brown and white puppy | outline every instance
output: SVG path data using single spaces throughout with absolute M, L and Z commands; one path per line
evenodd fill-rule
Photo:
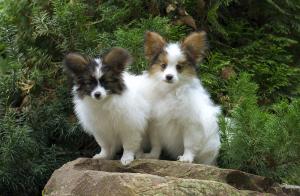
M 129 54 L 125 49 L 119 48 L 114 48 L 101 59 L 94 59 L 75 53 L 71 53 L 66 56 L 64 62 L 66 71 L 72 78 L 74 82 L 73 93 L 74 110 L 81 124 L 86 132 L 94 136 L 102 151 L 93 158 L 106 159 L 112 159 L 117 151 L 123 147 L 124 151 L 121 160 L 122 165 L 127 165 L 133 160 L 135 155 L 140 148 L 142 138 L 147 124 L 150 107 L 141 93 L 141 77 L 132 75 L 124 71 L 125 67 L 132 60 Z
M 172 158 L 185 162 L 193 162 L 209 164 L 213 164 L 218 154 L 220 144 L 220 140 L 217 121 L 220 111 L 219 107 L 215 106 L 211 100 L 208 93 L 203 87 L 197 76 L 197 64 L 203 59 L 207 47 L 206 32 L 196 32 L 189 35 L 181 43 L 167 43 L 164 38 L 154 32 L 146 32 L 145 37 L 145 55 L 149 62 L 149 69 L 146 75 L 148 79 L 144 89 L 147 89 L 147 98 L 151 101 L 152 105 L 151 119 L 147 132 L 149 136 L 151 147 L 151 152 L 145 155 L 146 158 L 159 158 L 163 148 Z

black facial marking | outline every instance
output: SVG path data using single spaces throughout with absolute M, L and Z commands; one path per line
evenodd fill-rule
M 108 82 L 104 80 L 104 77 L 101 77 L 99 80 L 100 85 L 104 88 L 107 89 L 108 89 L 107 83 Z
M 83 98 L 86 94 L 90 96 L 92 91 L 99 85 L 105 89 L 108 95 L 109 94 L 121 94 L 125 89 L 125 85 L 122 76 L 122 74 L 117 74 L 116 75 L 115 70 L 110 69 L 110 67 L 105 65 L 104 64 L 101 68 L 103 75 L 98 79 L 94 77 L 94 73 L 97 65 L 96 62 L 95 62 L 90 65 L 90 71 L 85 73 L 80 76 L 78 82 L 76 83 L 78 87 L 77 92 L 79 96 L 79 97 Z
M 125 69 L 126 65 L 131 64 L 132 60 L 131 56 L 128 51 L 122 48 L 115 47 L 117 48 L 113 48 L 104 56 L 103 61 L 103 65 L 102 70 L 103 74 L 102 79 L 105 86 L 111 93 L 116 94 L 120 94 L 124 91 L 125 87 L 125 85 L 123 79 L 123 72 Z
M 176 67 L 177 71 L 180 73 L 181 73 L 184 66 L 181 64 L 177 64 Z
M 98 85 L 99 85 L 105 89 L 107 94 L 121 94 L 126 88 L 123 79 L 123 73 L 125 66 L 131 62 L 131 57 L 129 53 L 125 49 L 121 48 L 112 48 L 103 58 L 103 62 L 101 68 L 103 74 L 100 78 L 96 78 L 95 75 L 96 70 L 99 65 L 95 60 L 79 54 L 75 53 L 71 53 L 66 56 L 64 61 L 65 69 L 72 79 L 74 84 L 77 86 L 76 92 L 79 97 L 82 98 L 85 96 L 91 96 L 91 94 Z
M 105 64 L 102 68 L 103 75 L 100 80 L 100 84 L 106 89 L 110 91 L 110 93 L 115 94 L 121 94 L 125 89 L 125 85 L 121 73 L 116 73 L 114 69 L 111 69 L 111 67 L 106 65 Z
M 83 74 L 79 79 L 77 82 L 77 86 L 78 86 L 77 92 L 79 96 L 79 97 L 83 98 L 85 95 L 89 95 L 90 96 L 92 91 L 97 87 L 98 83 L 97 81 L 92 75 L 88 74 Z
M 75 53 L 71 53 L 66 56 L 64 61 L 65 69 L 70 77 L 72 78 L 73 82 L 77 87 L 77 95 L 81 98 L 82 98 L 87 95 L 90 96 L 92 91 L 95 89 L 98 84 L 97 80 L 93 75 L 98 65 L 96 61 L 92 59 L 82 55 Z
M 92 91 L 97 87 L 98 83 L 97 79 L 93 76 L 97 66 L 98 66 L 97 62 L 94 61 L 96 60 L 90 59 L 89 59 L 88 63 L 86 66 L 85 70 L 82 71 L 75 76 L 73 81 L 78 88 L 77 89 L 78 96 L 82 98 L 87 95 L 90 96 Z

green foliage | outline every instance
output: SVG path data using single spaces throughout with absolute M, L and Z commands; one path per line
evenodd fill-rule
M 21 90 L 17 87 L 17 83 L 19 80 L 20 73 L 18 72 L 13 72 L 8 75 L 1 75 L 0 84 L 0 117 L 5 112 L 7 107 L 12 106 L 18 105 L 21 100 L 19 99 L 21 92 Z
M 222 34 L 222 35 L 226 37 L 228 36 L 226 31 L 222 25 L 221 25 L 219 21 L 220 13 L 219 15 L 219 10 L 224 7 L 228 7 L 234 0 L 222 0 L 218 1 L 212 1 L 210 2 L 210 6 L 206 9 L 208 9 L 207 16 L 207 20 L 208 24 L 210 24 L 211 29 L 213 29 L 217 31 L 217 32 Z
M 232 21 L 232 24 L 226 27 L 226 31 L 230 38 L 223 42 L 212 40 L 212 46 L 218 48 L 210 54 L 206 62 L 200 66 L 200 75 L 206 85 L 212 88 L 213 95 L 221 98 L 228 93 L 227 91 L 228 77 L 224 79 L 224 75 L 229 70 L 234 73 L 228 73 L 233 76 L 242 72 L 246 72 L 252 75 L 254 80 L 258 85 L 259 102 L 266 105 L 278 101 L 283 98 L 288 98 L 300 96 L 300 76 L 300 69 L 295 64 L 295 57 L 291 51 L 291 48 L 295 47 L 299 42 L 293 39 L 264 32 L 262 29 L 254 29 L 247 21 L 240 21 L 238 22 Z
M 186 10 L 195 21 L 199 28 L 208 31 L 210 50 L 203 64 L 199 65 L 199 76 L 215 101 L 223 106 L 224 113 L 233 120 L 231 125 L 223 119 L 220 123 L 222 130 L 222 151 L 220 159 L 221 166 L 241 169 L 246 171 L 268 176 L 280 181 L 299 184 L 299 108 L 300 82 L 299 63 L 300 3 L 296 0 L 281 1 L 277 0 L 254 1 L 222 0 L 147 1 L 133 0 L 128 1 L 110 0 L 99 1 L 71 0 L 30 1 L 26 0 L 14 1 L 4 0 L 0 2 L 0 192 L 6 195 L 38 195 L 52 172 L 62 164 L 79 156 L 92 156 L 99 148 L 92 138 L 86 135 L 81 129 L 72 111 L 71 95 L 61 64 L 64 55 L 72 50 L 94 56 L 100 55 L 111 47 L 118 46 L 126 48 L 133 54 L 134 62 L 130 70 L 139 74 L 149 66 L 143 55 L 143 37 L 146 30 L 157 31 L 169 40 L 178 41 L 192 30 L 188 27 L 176 23 L 177 15 L 167 13 L 166 8 L 170 3 L 179 5 Z M 251 74 L 252 81 L 244 73 Z
M 270 177 L 280 181 L 286 181 L 290 183 L 299 184 L 299 175 L 300 167 L 299 163 L 300 151 L 300 99 L 294 100 L 289 104 L 286 100 L 276 104 L 268 110 L 263 110 L 258 107 L 257 102 L 257 94 L 256 96 L 257 85 L 251 82 L 248 75 L 241 75 L 241 78 L 229 87 L 229 94 L 235 104 L 234 109 L 230 112 L 232 117 L 228 120 L 224 119 L 221 120 L 222 146 L 221 161 L 222 166 L 228 168 L 236 168 L 253 173 Z
M 125 24 L 131 23 L 131 21 L 135 19 L 140 18 L 148 17 L 149 16 L 146 11 L 145 13 L 143 8 L 145 3 L 142 1 L 137 0 L 127 1 L 122 1 L 115 0 L 111 1 L 105 1 L 102 5 L 97 8 L 97 11 L 100 13 L 99 16 L 98 26 L 110 32 L 115 30 L 117 28 L 124 25 Z
M 24 117 L 12 112 L 5 115 L 0 121 L 0 129 L 1 141 L 0 154 L 1 158 L 0 165 L 0 190 L 2 194 L 9 195 L 15 195 L 24 193 L 38 194 L 40 187 L 41 189 L 43 184 L 39 180 L 45 181 L 47 177 L 56 166 L 57 163 L 52 163 L 56 156 L 51 152 L 51 148 L 46 149 L 40 147 L 38 143 L 31 137 L 33 131 L 30 127 L 23 125 Z M 44 161 L 48 164 L 43 163 Z
M 22 100 L 28 100 L 23 106 L 20 106 L 20 100 L 23 95 L 19 92 L 20 90 L 18 84 L 21 78 L 19 73 L 15 73 L 15 77 L 9 77 L 9 75 L 5 75 L 0 80 L 1 98 L 0 102 L 3 107 L 0 116 L 0 155 L 1 159 L 0 164 L 0 192 L 5 195 L 38 195 L 46 182 L 53 171 L 64 163 L 73 159 L 79 156 L 90 156 L 99 150 L 93 139 L 85 134 L 77 123 L 73 114 L 70 94 L 65 81 L 60 81 L 60 85 L 52 89 L 46 89 L 46 85 L 45 80 L 50 79 L 49 75 L 43 74 L 44 80 L 40 80 L 41 84 L 35 84 L 41 88 Z
M 241 6 L 245 7 L 251 5 L 252 9 L 246 10 L 245 14 L 247 14 L 250 19 L 258 21 L 263 21 L 264 23 L 263 25 L 266 29 L 274 31 L 282 34 L 289 35 L 293 34 L 294 36 L 300 32 L 300 8 L 298 0 L 288 0 L 284 1 L 280 0 L 264 0 L 262 1 L 248 0 L 246 1 L 240 1 Z M 253 11 L 256 10 L 256 12 Z
M 287 94 L 290 96 L 293 94 L 293 88 L 297 86 L 300 82 L 299 73 L 300 75 L 299 69 L 294 68 L 289 66 L 293 61 L 293 56 L 288 52 L 286 48 L 298 43 L 296 41 L 286 38 L 267 34 L 263 37 L 254 41 L 248 45 L 241 48 L 243 49 L 235 49 L 231 50 L 232 60 L 235 64 L 236 69 L 239 69 L 245 71 L 254 75 L 254 79 L 259 85 L 259 93 L 262 99 L 266 98 L 269 99 L 276 99 L 278 95 L 283 96 Z M 260 54 L 265 54 L 261 57 Z

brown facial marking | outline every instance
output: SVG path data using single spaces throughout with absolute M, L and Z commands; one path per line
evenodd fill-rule
M 149 69 L 149 74 L 152 75 L 158 72 L 163 72 L 167 67 L 168 62 L 167 59 L 166 55 L 167 55 L 165 51 L 163 51 L 163 53 L 162 51 L 152 63 L 151 61 L 150 71 Z
M 179 61 L 176 66 L 176 68 L 177 72 L 183 75 L 192 76 L 196 76 L 197 74 L 194 64 L 188 61 L 189 60 L 185 60 L 183 61 Z
M 189 76 L 193 76 L 192 77 L 197 75 L 197 73 L 195 67 L 189 64 L 188 64 L 184 66 L 183 67 L 181 73 L 181 74 Z
M 194 61 L 196 63 L 200 62 L 203 58 L 205 54 L 205 51 L 207 48 L 206 34 L 203 30 L 202 32 L 195 32 L 191 34 L 185 38 L 182 44 L 182 48 L 185 53 L 187 57 L 190 61 Z
M 165 47 L 166 41 L 157 33 L 148 31 L 148 32 L 145 33 L 145 37 L 144 39 L 145 41 L 144 46 L 144 50 L 146 58 L 151 61 L 160 53 L 162 52 L 164 45 Z
M 202 32 L 195 32 L 186 37 L 182 42 L 181 47 L 183 51 L 185 56 L 185 60 L 177 64 L 176 68 L 179 73 L 184 75 L 193 77 L 197 76 L 196 64 L 202 60 L 205 54 L 205 50 L 207 49 L 206 34 L 203 30 Z M 145 37 L 145 46 L 144 44 L 145 54 L 146 58 L 150 61 L 150 67 L 149 74 L 152 75 L 158 72 L 162 72 L 166 69 L 166 65 L 168 65 L 167 54 L 163 49 L 166 44 L 165 39 L 158 34 L 154 32 L 146 32 Z

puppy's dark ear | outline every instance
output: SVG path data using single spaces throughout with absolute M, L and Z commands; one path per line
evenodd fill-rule
M 144 49 L 145 55 L 148 60 L 151 60 L 158 54 L 162 51 L 164 46 L 165 46 L 166 42 L 163 37 L 158 34 L 159 33 L 147 31 L 145 34 L 144 43 Z
M 89 64 L 89 60 L 85 57 L 77 53 L 70 53 L 66 55 L 64 61 L 64 65 L 65 69 L 70 76 L 74 78 L 75 77 L 78 75 L 82 74 L 83 71 L 84 73 L 87 69 L 87 65 Z
M 195 32 L 186 37 L 183 42 L 182 45 L 183 50 L 185 51 L 187 55 L 191 58 L 197 63 L 201 61 L 204 57 L 205 56 L 205 52 L 207 48 L 206 33 L 203 31 L 199 32 Z
M 104 65 L 109 66 L 110 69 L 114 72 L 119 74 L 120 73 L 124 71 L 125 67 L 131 63 L 132 62 L 132 58 L 128 51 L 126 49 L 115 47 L 117 48 L 112 48 L 105 56 L 103 61 Z

